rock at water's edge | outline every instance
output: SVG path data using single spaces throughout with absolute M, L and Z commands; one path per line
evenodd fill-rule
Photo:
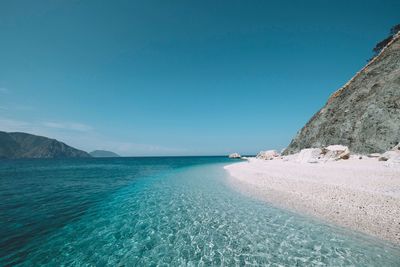
M 227 157 L 234 159 L 241 158 L 241 155 L 238 153 L 233 153 L 231 154 Z

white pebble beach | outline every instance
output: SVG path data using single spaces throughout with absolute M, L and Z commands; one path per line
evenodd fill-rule
M 400 245 L 400 165 L 385 166 L 385 162 L 379 161 L 375 158 L 363 158 L 353 157 L 347 160 L 331 161 L 323 163 L 301 163 L 279 158 L 272 160 L 264 160 L 251 158 L 247 161 L 231 164 L 224 167 L 230 175 L 229 182 L 234 188 L 244 193 L 249 194 L 282 208 L 321 219 L 327 222 L 352 229 Z

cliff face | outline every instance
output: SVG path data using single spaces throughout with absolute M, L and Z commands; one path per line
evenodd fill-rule
M 91 157 L 88 153 L 74 148 L 67 145 L 54 139 L 50 139 L 45 137 L 24 133 L 9 133 L 0 131 L 0 159 L 33 158 L 66 158 Z
M 348 146 L 352 152 L 361 153 L 383 152 L 388 150 L 400 142 L 400 35 L 398 34 L 382 51 L 347 83 L 332 95 L 324 107 L 312 117 L 308 123 L 301 129 L 284 152 L 284 154 L 295 153 L 304 148 L 319 147 L 335 144 L 340 144 Z

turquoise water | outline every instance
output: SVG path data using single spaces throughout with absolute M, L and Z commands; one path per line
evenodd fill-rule
M 391 245 L 275 208 L 234 191 L 226 183 L 226 174 L 222 167 L 230 161 L 221 157 L 180 157 L 174 158 L 129 158 L 105 159 L 0 161 L 0 265 L 42 266 L 244 266 L 270 265 L 275 266 L 400 266 L 400 249 Z

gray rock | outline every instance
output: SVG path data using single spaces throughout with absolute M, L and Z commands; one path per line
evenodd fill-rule
M 323 147 L 332 144 L 340 144 L 345 145 L 354 153 L 366 154 L 376 152 L 383 153 L 400 142 L 400 38 L 398 34 L 384 49 L 345 85 L 331 96 L 325 106 L 311 118 L 309 122 L 301 129 L 284 152 L 285 155 L 299 152 L 302 148 Z
M 347 146 L 339 145 L 331 145 L 322 149 L 324 155 L 324 159 L 327 160 L 334 160 L 345 159 L 349 159 L 350 155 L 350 151 L 348 147 Z
M 390 150 L 382 154 L 382 155 L 379 159 L 379 161 L 387 161 L 386 167 L 387 166 L 396 165 L 400 164 L 400 148 L 399 144 L 398 144 Z
M 322 149 L 318 148 L 306 148 L 308 149 L 303 149 L 299 152 L 297 156 L 296 161 L 302 163 L 318 163 L 321 159 L 321 155 L 322 157 L 323 153 Z
M 268 151 L 263 151 L 259 152 L 256 156 L 257 159 L 269 160 L 273 160 L 275 158 L 279 157 L 279 153 L 275 150 L 266 150 Z

